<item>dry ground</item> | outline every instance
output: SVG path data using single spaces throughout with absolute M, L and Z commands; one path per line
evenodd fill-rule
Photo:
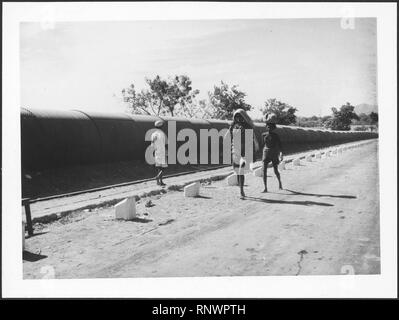
M 37 198 L 90 189 L 145 179 L 153 178 L 157 173 L 154 167 L 147 164 L 143 161 L 121 161 L 119 162 L 103 163 L 87 165 L 81 165 L 58 168 L 50 168 L 45 170 L 39 171 L 22 172 L 22 192 L 23 198 Z M 284 144 L 284 152 L 287 154 L 292 154 L 309 150 L 328 147 L 334 142 L 326 142 L 324 143 L 300 144 Z M 216 165 L 169 165 L 166 173 L 167 175 L 213 167 Z
M 227 186 L 225 180 L 202 186 L 200 198 L 185 198 L 181 190 L 141 200 L 138 206 L 139 217 L 134 221 L 115 221 L 112 208 L 100 208 L 96 210 L 79 212 L 52 223 L 43 225 L 37 235 L 27 239 L 23 265 L 25 278 L 41 278 L 49 275 L 53 270 L 56 278 L 150 277 L 181 276 L 317 275 L 341 274 L 351 270 L 356 274 L 375 274 L 380 272 L 379 233 L 378 141 L 333 157 L 304 163 L 299 167 L 288 166 L 281 174 L 285 190 L 278 190 L 275 176 L 269 168 L 269 193 L 262 193 L 262 179 L 249 174 L 246 180 L 247 199 L 240 201 L 238 188 Z M 145 203 L 150 198 L 154 205 L 146 208 Z

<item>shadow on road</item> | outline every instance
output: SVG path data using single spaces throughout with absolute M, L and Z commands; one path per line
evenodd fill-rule
M 168 220 L 162 223 L 159 223 L 158 226 L 162 226 L 167 225 L 175 221 L 175 219 L 168 219 Z
M 49 233 L 46 231 L 45 232 L 41 232 L 35 233 L 31 235 L 29 235 L 25 238 L 27 239 L 41 235 Z
M 43 259 L 48 257 L 45 255 L 37 254 L 24 250 L 23 253 L 23 260 L 31 262 L 34 262 Z
M 247 196 L 246 195 L 245 199 L 255 201 L 267 203 L 287 204 L 302 205 L 308 206 L 312 205 L 325 206 L 334 206 L 333 204 L 321 202 L 309 201 L 292 201 L 276 200 L 253 197 Z
M 167 187 L 168 190 L 173 191 L 183 192 L 183 187 L 181 186 L 175 185 L 171 185 Z
M 349 199 L 354 199 L 358 198 L 356 196 L 346 195 L 337 195 L 321 194 L 305 193 L 292 190 L 288 189 L 283 189 L 290 192 L 294 194 L 295 195 L 303 195 L 308 196 L 325 197 L 340 198 Z
M 196 196 L 194 197 L 196 198 L 209 199 L 213 199 L 211 197 L 202 195 L 198 195 Z
M 133 218 L 133 219 L 129 221 L 133 222 L 146 223 L 148 223 L 154 221 L 150 219 L 135 217 L 137 218 Z

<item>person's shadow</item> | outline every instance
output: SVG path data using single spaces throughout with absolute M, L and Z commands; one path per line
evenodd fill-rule
M 358 198 L 356 196 L 348 195 L 339 195 L 321 194 L 308 193 L 300 192 L 288 189 L 283 189 L 285 190 L 292 193 L 294 195 L 302 195 L 307 196 L 324 197 L 339 198 L 350 199 L 354 199 Z
M 203 195 L 198 195 L 196 196 L 194 197 L 196 198 L 209 199 L 213 199 L 211 197 Z
M 136 217 L 131 220 L 129 220 L 133 222 L 144 223 L 148 223 L 154 221 L 151 219 L 144 218 L 138 217 Z
M 34 262 L 43 259 L 47 258 L 47 256 L 45 255 L 37 254 L 24 250 L 23 253 L 23 260 L 31 262 Z
M 292 201 L 276 200 L 260 198 L 248 196 L 246 196 L 245 199 L 266 203 L 277 204 L 289 204 L 300 205 L 309 206 L 313 205 L 324 206 L 334 206 L 333 204 L 321 202 L 309 201 Z
M 27 239 L 41 235 L 48 233 L 46 230 L 45 232 L 41 232 L 35 233 L 31 235 L 26 236 L 25 239 Z

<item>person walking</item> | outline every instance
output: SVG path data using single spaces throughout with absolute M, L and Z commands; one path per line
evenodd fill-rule
M 253 122 L 244 109 L 237 109 L 233 115 L 233 122 L 230 127 L 229 131 L 231 142 L 231 150 L 233 170 L 237 173 L 238 185 L 240 189 L 241 200 L 245 198 L 244 187 L 245 178 L 244 177 L 245 172 L 248 171 L 249 165 L 248 159 L 248 155 L 245 155 L 245 141 L 246 143 L 245 134 L 245 130 L 253 130 L 254 126 Z M 254 144 L 253 149 L 254 153 L 259 149 L 259 144 L 256 137 L 255 133 L 253 131 L 253 142 Z
M 155 167 L 157 171 L 156 179 L 157 185 L 163 186 L 167 185 L 163 181 L 163 177 L 165 168 L 167 168 L 166 152 L 166 148 L 167 138 L 165 134 L 162 129 L 165 123 L 163 120 L 158 120 L 153 124 L 157 129 L 152 133 L 151 138 L 151 143 L 154 149 Z
M 282 148 L 282 144 L 279 136 L 275 131 L 277 127 L 276 124 L 276 120 L 275 116 L 271 115 L 266 115 L 266 122 L 267 132 L 262 134 L 263 150 L 263 154 L 262 158 L 263 164 L 263 176 L 264 188 L 263 192 L 268 192 L 267 185 L 267 168 L 269 163 L 271 162 L 276 176 L 278 180 L 279 184 L 279 190 L 283 189 L 280 174 L 278 170 L 278 165 L 283 159 Z

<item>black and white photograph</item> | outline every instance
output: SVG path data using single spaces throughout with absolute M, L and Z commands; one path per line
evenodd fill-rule
M 159 297 L 293 297 L 389 297 L 397 294 L 396 124 L 396 4 L 359 3 L 322 5 L 317 3 L 288 4 L 250 3 L 50 3 L 3 3 L 3 210 L 3 284 L 10 296 L 63 297 L 66 291 L 68 296 Z M 76 281 L 84 288 L 80 291 L 68 291 Z M 104 280 L 112 280 L 108 287 L 101 284 Z

